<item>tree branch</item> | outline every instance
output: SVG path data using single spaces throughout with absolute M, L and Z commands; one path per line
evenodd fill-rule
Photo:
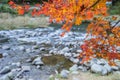
M 97 0 L 95 3 L 86 9 L 87 10 L 93 7 L 101 1 L 102 0 Z

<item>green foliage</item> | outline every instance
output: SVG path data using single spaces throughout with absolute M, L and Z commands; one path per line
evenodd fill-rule
M 12 9 L 6 4 L 2 4 L 1 6 L 0 4 L 0 12 L 7 12 L 13 14 L 17 14 L 16 10 Z
M 114 6 L 110 5 L 109 8 L 108 12 L 112 15 L 118 15 L 116 14 L 120 15 L 120 2 L 118 1 Z
M 0 0 L 0 3 L 8 3 L 9 0 Z

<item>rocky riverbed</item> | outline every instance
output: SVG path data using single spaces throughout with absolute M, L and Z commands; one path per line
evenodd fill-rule
M 78 57 L 80 52 L 81 52 L 80 45 L 83 44 L 83 41 L 85 37 L 85 33 L 78 32 L 74 31 L 69 32 L 63 37 L 62 37 L 59 35 L 63 32 L 62 31 L 61 29 L 56 29 L 52 27 L 48 27 L 48 28 L 26 29 L 18 29 L 14 30 L 0 31 L 0 80 L 49 80 L 50 77 L 51 79 L 51 75 L 61 74 L 59 75 L 63 78 L 68 78 L 69 73 L 76 74 L 80 73 L 78 72 L 79 70 L 84 72 L 89 71 L 96 73 L 98 73 L 101 75 L 106 75 L 110 73 L 116 72 L 116 73 L 120 74 L 120 61 L 118 60 L 116 60 L 117 66 L 110 66 L 106 60 L 102 59 L 93 59 L 88 63 L 86 63 L 82 65 L 78 64 L 81 61 L 76 57 Z M 59 61 L 58 59 L 62 59 L 66 61 L 68 65 L 70 64 L 70 66 L 65 67 L 62 65 L 60 65 L 65 63 L 63 61 Z M 52 59 L 48 57 L 52 57 L 52 55 L 61 55 L 58 57 L 54 56 Z M 53 62 L 54 64 L 55 65 L 48 64 L 46 63 L 50 63 Z M 61 66 L 60 71 L 58 69 L 59 66 Z M 80 80 L 78 79 L 73 79 L 76 80 Z M 119 46 L 118 49 L 119 50 L 120 50 Z M 62 57 L 59 57 L 61 56 L 62 54 Z M 63 57 L 64 55 L 65 59 Z M 49 59 L 48 60 L 48 61 L 45 60 Z

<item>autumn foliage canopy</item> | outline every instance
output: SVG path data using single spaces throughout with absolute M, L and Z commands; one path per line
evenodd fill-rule
M 79 58 L 82 58 L 81 64 L 95 57 L 107 59 L 111 65 L 115 65 L 113 61 L 115 60 L 113 59 L 120 59 L 120 53 L 117 52 L 116 47 L 119 46 L 120 46 L 120 27 L 115 25 L 113 26 L 111 26 L 109 21 L 108 21 L 103 18 L 108 15 L 107 13 L 106 0 L 50 0 L 47 2 L 43 2 L 43 4 L 36 4 L 34 9 L 31 11 L 31 15 L 34 16 L 39 16 L 42 14 L 49 16 L 49 21 L 51 22 L 54 20 L 57 22 L 55 23 L 64 22 L 63 27 L 62 25 L 63 33 L 61 33 L 61 36 L 64 36 L 65 33 L 71 30 L 73 24 L 74 25 L 79 25 L 85 20 L 91 20 L 91 23 L 88 25 L 87 30 L 86 29 L 88 35 L 87 35 L 83 45 L 81 45 L 81 48 L 83 52 L 81 53 L 80 54 Z M 9 4 L 11 8 L 15 9 L 18 13 L 19 15 L 23 15 L 28 12 L 29 12 L 30 8 L 30 5 L 25 4 L 23 5 L 19 5 L 15 4 L 12 0 L 7 4 Z M 87 37 L 91 36 L 91 38 L 90 39 Z M 94 16 L 100 16 L 98 17 L 94 18 L 96 17 Z M 115 19 L 117 18 L 112 18 Z

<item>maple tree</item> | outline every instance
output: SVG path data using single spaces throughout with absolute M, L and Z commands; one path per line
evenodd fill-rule
M 34 8 L 31 13 L 32 16 L 39 16 L 42 14 L 49 16 L 49 21 L 51 22 L 54 20 L 58 23 L 62 21 L 64 23 L 62 27 L 63 31 L 63 33 L 61 33 L 61 36 L 64 36 L 65 33 L 71 30 L 73 24 L 78 25 L 80 25 L 81 24 L 83 20 L 92 20 L 92 22 L 88 25 L 87 29 L 87 33 L 88 35 L 85 40 L 83 45 L 81 45 L 81 49 L 84 51 L 80 54 L 79 58 L 83 58 L 82 59 L 81 63 L 88 61 L 93 58 L 96 57 L 104 58 L 108 60 L 109 60 L 110 64 L 113 65 L 114 65 L 113 60 L 116 59 L 120 59 L 120 55 L 117 51 L 115 47 L 120 46 L 120 27 L 112 26 L 111 26 L 109 21 L 103 19 L 104 17 L 102 16 L 106 16 L 108 15 L 107 13 L 106 0 L 48 0 L 48 2 L 44 2 L 43 0 L 43 4 L 37 4 L 34 6 L 38 8 Z M 27 12 L 29 11 L 30 5 L 27 5 L 25 4 L 21 6 L 16 4 L 11 0 L 10 0 L 8 4 L 14 9 L 17 10 L 17 11 L 19 15 L 23 15 Z M 95 18 L 93 17 L 97 15 L 99 15 L 100 16 Z M 92 38 L 88 39 L 89 36 L 92 36 Z M 116 19 L 116 17 L 113 17 L 113 19 Z

